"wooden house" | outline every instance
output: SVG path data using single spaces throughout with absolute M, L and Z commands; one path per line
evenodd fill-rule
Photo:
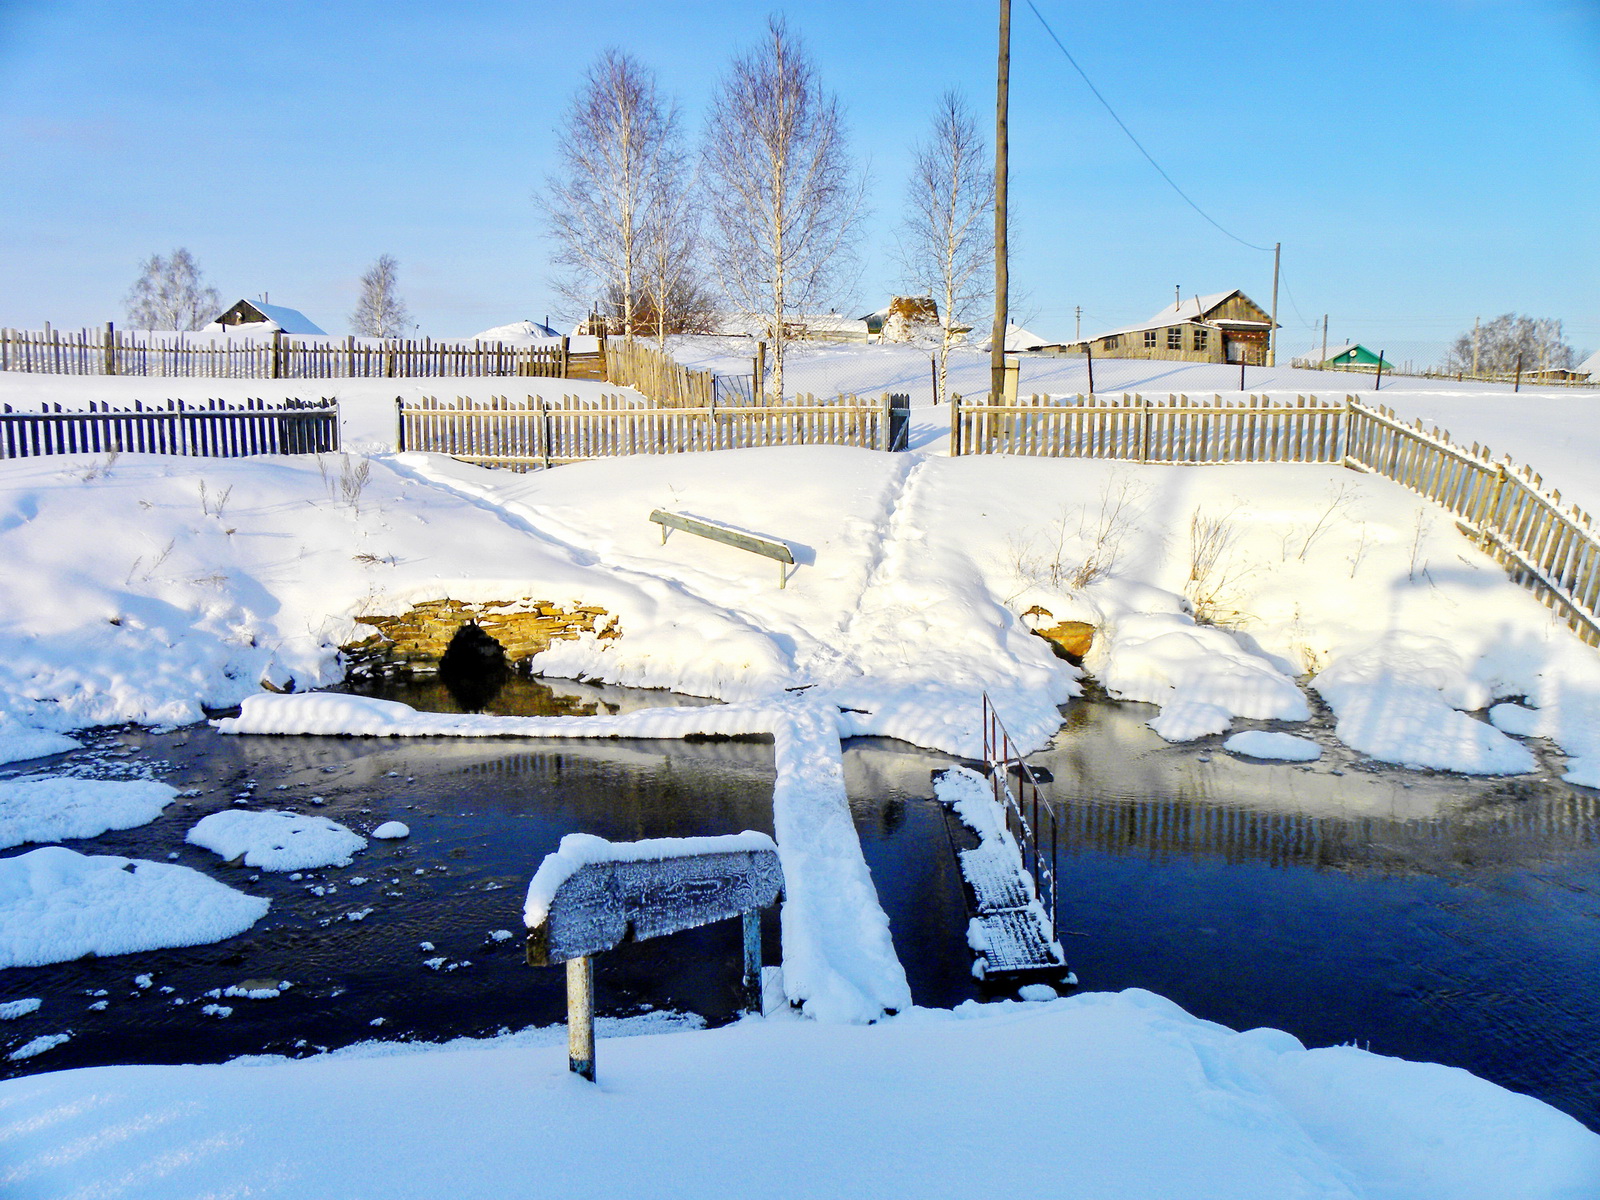
M 1380 358 L 1380 354 L 1358 343 L 1348 343 L 1342 346 L 1330 348 L 1324 356 L 1319 355 L 1303 364 L 1314 368 L 1335 369 L 1357 369 L 1376 370 L 1380 363 L 1384 371 L 1394 371 L 1394 365 Z
M 244 326 L 270 331 L 276 329 L 288 334 L 326 336 L 325 331 L 317 326 L 297 310 L 283 306 L 271 305 L 263 301 L 252 301 L 241 299 L 214 320 L 209 328 L 223 330 Z
M 1238 289 L 1229 292 L 1181 300 L 1164 309 L 1145 322 L 1115 330 L 1073 344 L 1079 348 L 1087 347 L 1098 357 L 1265 365 L 1273 323 L 1269 314 Z

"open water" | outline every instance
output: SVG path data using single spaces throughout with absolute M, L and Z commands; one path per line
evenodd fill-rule
M 1059 845 L 1061 939 L 1085 989 L 1147 988 L 1230 1027 L 1277 1026 L 1316 1046 L 1352 1042 L 1380 1053 L 1447 1063 L 1542 1098 L 1600 1129 L 1600 866 L 1600 797 L 1553 781 L 1559 762 L 1537 780 L 1479 780 L 1365 765 L 1313 722 L 1325 758 L 1307 767 L 1237 760 L 1208 742 L 1171 747 L 1143 726 L 1154 709 L 1099 701 L 1074 703 L 1056 743 L 1030 761 L 1047 768 L 1064 835 Z M 422 740 L 225 737 L 202 725 L 169 731 L 99 730 L 87 751 L 0 770 L 0 776 L 50 772 L 160 779 L 193 791 L 150 825 L 67 845 L 79 851 L 178 861 L 273 902 L 271 912 L 249 932 L 219 944 L 0 972 L 0 1001 L 40 996 L 41 1011 L 0 1025 L 0 1055 L 37 1034 L 72 1031 L 71 1041 L 25 1061 L 0 1060 L 5 1075 L 118 1062 L 216 1061 L 251 1053 L 306 1054 L 371 1038 L 437 1040 L 562 1022 L 565 972 L 524 964 L 520 912 L 528 877 L 567 831 L 619 839 L 771 830 L 772 748 L 761 742 Z M 929 776 L 950 759 L 885 739 L 858 739 L 845 747 L 852 812 L 917 1003 L 944 1006 L 985 995 L 971 975 L 962 884 Z M 721 1024 L 739 1014 L 739 924 L 731 921 L 610 952 L 597 961 L 597 1002 L 602 1015 L 671 1010 Z M 196 819 L 236 804 L 319 813 L 364 832 L 395 818 L 413 830 L 404 842 L 373 842 L 350 866 L 286 875 L 227 865 L 182 839 Z M 499 712 L 579 712 L 683 701 L 669 695 L 515 679 L 486 705 Z M 277 1000 L 212 997 L 210 991 L 263 978 L 293 982 Z M 441 684 L 385 691 L 426 709 L 458 707 Z M 766 962 L 779 961 L 777 918 L 765 921 Z

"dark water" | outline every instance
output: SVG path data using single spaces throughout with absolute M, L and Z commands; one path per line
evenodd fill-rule
M 1074 705 L 1053 747 L 1033 759 L 1055 774 L 1050 790 L 1069 834 L 1060 848 L 1062 940 L 1085 988 L 1157 990 L 1200 1016 L 1240 1028 L 1275 1025 L 1316 1046 L 1351 1041 L 1377 1052 L 1461 1066 L 1600 1125 L 1600 807 L 1594 794 L 1548 781 L 1477 781 L 1425 773 L 1369 769 L 1325 736 L 1325 759 L 1308 767 L 1241 762 L 1208 745 L 1171 747 L 1142 726 L 1154 709 L 1103 703 Z M 100 731 L 91 750 L 26 769 L 153 777 L 196 790 L 151 825 L 70 845 L 74 850 L 178 861 L 274 902 L 253 930 L 221 944 L 0 972 L 0 1000 L 42 996 L 41 1012 L 0 1025 L 0 1052 L 38 1034 L 73 1030 L 73 1040 L 33 1059 L 0 1064 L 9 1075 L 111 1062 L 215 1061 L 258 1051 L 298 1054 L 373 1037 L 439 1039 L 564 1020 L 564 973 L 524 965 L 519 912 L 528 877 L 564 833 L 580 830 L 618 839 L 771 830 L 771 749 L 766 743 L 222 737 L 199 725 L 171 732 Z M 852 812 L 917 1003 L 944 1006 L 975 996 L 961 882 L 928 777 L 950 759 L 887 740 L 859 739 L 845 749 Z M 738 1013 L 739 926 L 735 921 L 617 950 L 597 962 L 601 1013 L 672 1009 L 722 1023 Z M 182 838 L 196 820 L 242 799 L 250 806 L 320 813 L 364 832 L 394 817 L 413 829 L 405 842 L 375 842 L 349 866 L 289 876 L 226 866 Z M 669 695 L 515 681 L 491 706 L 502 712 L 582 712 L 679 701 Z M 212 999 L 207 991 L 265 977 L 296 983 L 276 1000 Z M 431 709 L 453 706 L 442 685 L 387 693 Z M 780 957 L 775 918 L 765 928 L 767 962 Z M 210 1002 L 233 1008 L 224 1020 L 200 1012 Z

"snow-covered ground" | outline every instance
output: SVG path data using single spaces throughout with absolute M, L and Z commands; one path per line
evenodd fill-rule
M 714 1163 L 760 1161 L 755 1139 L 780 1124 L 795 1140 L 761 1176 L 825 1194 L 883 1194 L 887 1173 L 913 1171 L 919 1192 L 972 1194 L 959 1180 L 1047 1191 L 1069 1177 L 1088 1195 L 1593 1195 L 1600 1187 L 1595 1140 L 1546 1108 L 1461 1075 L 1342 1050 L 1301 1051 L 1283 1034 L 1231 1035 L 1138 995 L 947 1015 L 915 1013 L 844 804 L 839 738 L 876 733 L 959 756 L 978 753 L 985 691 L 1025 750 L 1046 744 L 1082 677 L 1029 628 L 1085 620 L 1096 632 L 1085 666 L 1113 696 L 1159 704 L 1154 730 L 1176 742 L 1268 723 L 1285 733 L 1325 701 L 1345 744 L 1379 761 L 1488 775 L 1540 770 L 1523 737 L 1550 737 L 1566 755 L 1569 781 L 1600 786 L 1600 660 L 1423 500 L 1380 478 L 1316 466 L 1159 467 L 1084 461 L 941 456 L 942 407 L 915 410 L 924 455 L 803 447 L 601 461 L 519 476 L 387 449 L 396 394 L 504 394 L 503 381 L 322 381 L 326 390 L 210 381 L 0 377 L 3 402 L 339 394 L 350 440 L 374 456 L 216 460 L 81 456 L 0 462 L 0 749 L 67 749 L 53 738 L 100 722 L 184 723 L 244 701 L 236 732 L 584 736 L 772 733 L 776 744 L 775 830 L 790 889 L 784 925 L 785 986 L 813 1015 L 847 1021 L 904 1012 L 866 1031 L 774 1022 L 616 1043 L 617 1085 L 588 1094 L 528 1061 L 534 1051 L 189 1070 L 123 1068 L 4 1084 L 22 1149 L 7 1183 L 46 1196 L 164 1169 L 196 1193 L 249 1180 L 265 1194 L 305 1194 L 294 1162 L 316 1163 L 332 1192 L 430 1194 L 416 1179 L 461 1180 L 468 1130 L 537 1127 L 559 1150 L 521 1138 L 501 1161 L 549 1163 L 638 1131 L 627 1152 L 601 1165 L 603 1195 L 672 1143 L 689 1189 L 718 1195 Z M 356 618 L 444 598 L 603 607 L 620 636 L 560 642 L 535 662 L 544 673 L 679 690 L 728 702 L 601 719 L 448 718 L 343 698 L 265 695 L 335 682 L 338 646 L 366 633 Z M 9 962 L 133 949 L 121 926 L 71 917 L 113 906 L 205 909 L 233 933 L 261 915 L 191 889 L 193 870 L 43 849 L 0 860 L 18 939 Z M 649 524 L 657 506 L 730 523 L 789 542 L 797 564 L 781 591 L 766 560 Z M 455 1088 L 464 1094 L 453 1138 L 416 1141 L 409 1106 Z M 1107 381 L 1097 363 L 1098 390 L 1208 391 L 1174 364 L 1120 364 L 1145 380 Z M 813 355 L 877 378 L 858 390 L 896 390 L 889 348 Z M 228 830 L 213 847 L 228 857 L 285 843 L 279 832 Z M 928 1136 L 899 1143 L 881 1134 L 886 1114 L 929 1113 Z M 75 1108 L 89 1091 L 107 1098 L 83 1126 L 25 1116 Z M 1049 1123 L 1016 1144 L 1062 1146 L 1061 1160 L 1003 1153 L 1035 1120 Z M 1547 479 L 1592 460 L 1576 436 L 1564 467 L 1527 458 Z M 1451 425 L 1456 438 L 1516 448 L 1496 430 Z M 360 1137 L 318 1114 L 361 1111 Z M 726 1156 L 701 1147 L 705 1127 L 724 1130 Z M 118 1125 L 150 1132 L 114 1141 L 95 1133 Z M 1285 368 L 1288 393 L 1322 387 Z M 1255 739 L 1241 753 L 1293 749 Z M 1081 391 L 1064 375 L 1038 390 Z M 1581 393 L 1528 398 L 1568 406 Z M 1143 1153 L 1127 1152 L 1135 1114 Z
M 1150 993 L 1131 991 L 1031 1004 L 965 1005 L 953 1012 L 918 1009 L 868 1027 L 760 1018 L 713 1030 L 597 1039 L 597 1085 L 567 1072 L 562 1032 L 428 1052 L 383 1045 L 297 1062 L 265 1060 L 211 1067 L 126 1066 L 44 1074 L 0 1084 L 1 1190 L 17 1200 L 99 1195 L 305 1197 L 697 1196 L 953 1197 L 1069 1195 L 1082 1200 L 1586 1200 L 1600 1190 L 1600 1138 L 1558 1111 L 1450 1068 L 1400 1061 L 1346 1046 L 1307 1050 L 1286 1033 L 1262 1029 L 1240 1034 L 1200 1020 Z

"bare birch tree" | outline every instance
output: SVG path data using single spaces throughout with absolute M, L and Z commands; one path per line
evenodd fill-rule
M 1475 370 L 1484 374 L 1512 375 L 1520 362 L 1525 372 L 1555 368 L 1571 368 L 1578 360 L 1572 346 L 1566 342 L 1562 322 L 1557 319 L 1536 319 L 1507 312 L 1471 332 L 1463 333 L 1452 346 L 1445 364 L 1448 370 L 1465 372 Z
M 201 273 L 191 254 L 184 248 L 176 248 L 167 259 L 155 254 L 141 266 L 142 273 L 126 297 L 125 306 L 130 326 L 136 329 L 185 331 L 199 329 L 221 313 L 220 297 L 216 289 L 202 285 Z
M 994 177 L 990 155 L 961 93 L 951 89 L 941 97 L 929 138 L 916 147 L 900 241 L 900 253 L 907 282 L 935 299 L 942 315 L 937 361 L 935 404 L 947 396 L 948 358 L 956 324 L 992 292 Z
M 864 201 L 865 177 L 856 173 L 847 148 L 843 116 L 837 98 L 823 90 L 801 41 L 776 17 L 769 19 L 765 39 L 731 64 L 712 101 L 703 154 L 712 259 L 720 286 L 730 302 L 758 318 L 771 349 L 774 393 L 782 396 L 785 351 L 790 335 L 786 317 L 818 309 L 850 269 Z
M 385 338 L 401 337 L 410 328 L 411 320 L 406 306 L 399 296 L 397 285 L 397 259 L 385 253 L 379 257 L 373 265 L 361 278 L 361 292 L 357 306 L 350 320 L 352 331 L 358 335 Z
M 663 159 L 682 158 L 680 121 L 676 105 L 658 93 L 654 74 L 632 57 L 615 49 L 604 52 L 588 71 L 568 110 L 557 148 L 564 171 L 550 178 L 539 202 L 558 248 L 553 260 L 567 272 L 554 282 L 563 295 L 583 312 L 598 300 L 607 306 L 607 329 L 632 333 L 644 279 L 648 219 L 660 190 Z

